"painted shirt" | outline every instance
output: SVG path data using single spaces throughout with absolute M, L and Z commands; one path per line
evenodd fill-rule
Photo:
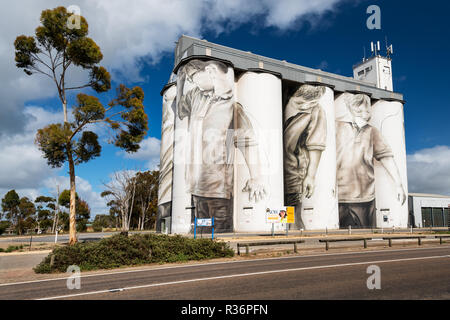
M 288 104 L 285 113 L 284 146 L 284 157 L 285 194 L 303 194 L 302 185 L 307 173 L 309 162 L 309 151 L 314 150 L 318 150 L 323 151 L 326 146 L 326 137 L 327 131 L 325 114 L 319 104 L 315 104 L 307 108 L 301 108 L 297 110 L 295 116 Z M 294 115 L 288 118 L 286 114 Z
M 166 203 L 171 201 L 172 180 L 173 164 L 174 123 L 175 117 L 174 108 L 175 110 L 176 86 L 171 86 L 165 93 L 163 97 L 163 106 L 161 138 L 160 167 L 160 173 L 158 193 L 158 204 Z
M 353 122 L 336 121 L 337 177 L 339 200 L 340 203 L 359 203 L 372 201 L 375 197 L 374 159 L 380 160 L 385 157 L 394 157 L 390 148 L 386 143 L 378 129 L 367 124 L 360 128 Z
M 256 140 L 249 120 L 246 116 L 241 105 L 234 103 L 232 90 L 218 94 L 213 91 L 203 91 L 197 86 L 181 97 L 178 112 L 179 118 L 189 117 L 188 125 L 190 144 L 188 142 L 186 172 L 186 179 L 189 192 L 194 195 L 213 198 L 231 198 L 233 189 L 233 169 L 235 146 L 250 145 L 256 144 Z

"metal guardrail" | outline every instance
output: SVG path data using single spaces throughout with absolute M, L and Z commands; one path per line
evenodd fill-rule
M 421 244 L 422 246 L 422 240 L 423 238 L 427 238 L 427 236 L 423 235 L 413 235 L 409 236 L 394 236 L 378 238 L 373 237 L 369 238 L 350 238 L 328 239 L 319 239 L 319 242 L 324 242 L 326 246 L 326 250 L 329 250 L 329 243 L 332 242 L 356 241 L 363 241 L 364 247 L 365 248 L 367 248 L 367 241 L 370 240 L 378 240 L 376 239 L 384 240 L 388 240 L 388 243 L 389 247 L 392 247 L 392 240 L 403 239 L 417 239 L 419 247 Z M 437 235 L 439 236 L 435 236 L 435 238 L 440 238 L 440 244 L 442 244 L 442 238 L 450 238 L 450 235 Z
M 329 248 L 329 243 L 331 242 L 335 242 L 354 241 L 363 241 L 364 248 L 367 248 L 367 240 L 371 240 L 373 238 L 340 238 L 338 239 L 319 239 L 319 242 L 325 242 L 325 247 L 328 252 Z
M 393 236 L 391 237 L 385 237 L 381 238 L 384 240 L 388 240 L 388 243 L 389 247 L 392 247 L 392 240 L 401 239 L 417 239 L 419 247 L 422 243 L 421 239 L 426 238 L 426 236 Z
M 435 238 L 439 238 L 440 240 L 440 244 L 442 245 L 443 243 L 442 238 L 450 238 L 450 235 L 436 235 Z
M 297 247 L 297 243 L 303 243 L 306 241 L 304 240 L 290 240 L 286 241 L 279 241 L 259 242 L 255 242 L 237 243 L 237 254 L 240 255 L 240 250 L 241 246 L 246 248 L 246 253 L 248 256 L 249 252 L 249 247 L 252 246 L 259 246 L 270 245 L 289 244 L 293 244 L 294 248 L 294 252 L 296 253 L 298 252 Z

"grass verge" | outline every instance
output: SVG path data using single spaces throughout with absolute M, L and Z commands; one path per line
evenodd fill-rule
M 103 239 L 97 242 L 78 243 L 72 246 L 59 247 L 54 249 L 42 262 L 33 269 L 37 273 L 66 272 L 67 268 L 72 265 L 76 265 L 83 271 L 102 269 L 110 269 L 125 266 L 132 266 L 153 263 L 160 263 L 208 259 L 224 257 L 232 257 L 234 252 L 226 243 L 215 241 L 208 239 L 195 239 L 184 237 L 178 235 L 172 236 L 157 234 L 136 234 L 131 236 L 117 235 Z

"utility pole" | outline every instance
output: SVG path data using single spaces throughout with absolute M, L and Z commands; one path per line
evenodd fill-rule
M 52 231 L 53 233 L 57 231 L 56 230 L 59 220 L 59 185 L 57 185 L 57 196 L 56 200 L 55 211 L 53 225 Z

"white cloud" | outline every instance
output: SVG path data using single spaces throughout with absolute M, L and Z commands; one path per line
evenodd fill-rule
M 28 120 L 23 131 L 24 132 L 0 136 L 0 164 L 0 189 L 34 189 L 39 188 L 42 180 L 56 173 L 59 170 L 50 168 L 43 157 L 41 152 L 34 143 L 36 130 L 52 122 L 56 119 L 62 117 L 62 113 L 48 111 L 40 107 L 30 106 L 25 109 L 24 114 Z
M 106 200 L 100 196 L 100 193 L 94 191 L 91 184 L 86 180 L 76 175 L 76 191 L 80 198 L 87 202 L 91 209 L 91 219 L 97 214 L 107 214 L 109 210 L 106 204 Z M 57 194 L 57 186 L 59 186 L 60 193 L 61 192 L 66 189 L 70 189 L 70 178 L 63 176 L 56 176 L 44 180 L 43 183 L 44 186 L 49 189 L 52 194 Z
M 143 63 L 157 63 L 162 55 L 173 52 L 175 42 L 182 33 L 200 37 L 207 31 L 214 31 L 218 33 L 231 30 L 243 23 L 249 23 L 256 17 L 262 18 L 264 26 L 272 26 L 282 29 L 289 29 L 303 19 L 311 19 L 311 13 L 317 19 L 319 15 L 333 8 L 339 0 L 289 0 L 281 1 L 259 0 L 194 0 L 190 1 L 178 0 L 165 1 L 153 0 L 99 0 L 95 1 L 49 0 L 21 0 L 3 5 L 0 14 L 0 94 L 2 100 L 0 107 L 0 189 L 0 195 L 13 188 L 28 195 L 37 195 L 45 180 L 57 175 L 58 171 L 49 167 L 34 143 L 36 129 L 53 122 L 61 122 L 62 116 L 61 112 L 53 112 L 40 107 L 26 107 L 27 101 L 53 97 L 57 95 L 54 83 L 46 77 L 37 75 L 27 76 L 15 66 L 13 44 L 16 37 L 21 34 L 32 35 L 39 24 L 41 10 L 63 6 L 78 5 L 89 23 L 90 36 L 101 46 L 104 57 L 102 64 L 113 71 L 116 80 L 138 81 L 146 77 L 140 73 Z M 141 151 L 130 157 L 148 161 L 148 167 L 153 170 L 159 162 L 159 140 L 150 136 L 144 141 Z M 89 190 L 91 184 L 79 177 L 80 192 L 86 192 L 86 197 L 91 197 L 93 209 L 104 207 L 96 194 Z M 73 83 L 78 84 L 86 77 L 85 73 L 74 71 L 69 75 Z
M 408 180 L 409 192 L 429 193 L 446 195 L 450 195 L 450 146 L 434 146 L 436 147 L 423 149 L 407 156 Z
M 127 153 L 123 151 L 119 151 L 118 154 L 122 154 L 126 158 L 130 159 L 147 161 L 147 169 L 151 170 L 155 170 L 159 164 L 160 160 L 160 151 L 161 141 L 154 137 L 149 137 L 145 139 L 140 143 L 140 149 L 135 153 Z
M 194 0 L 190 1 L 178 0 L 167 1 L 153 0 L 101 0 L 93 1 L 84 0 L 75 2 L 89 22 L 90 36 L 101 46 L 104 56 L 103 64 L 110 68 L 117 77 L 135 81 L 144 79 L 145 75 L 139 74 L 143 63 L 157 63 L 162 55 L 173 51 L 175 42 L 182 33 L 200 37 L 205 31 L 212 30 L 219 32 L 228 31 L 241 24 L 250 22 L 256 17 L 263 17 L 264 25 L 285 29 L 295 26 L 297 22 L 303 19 L 311 20 L 311 13 L 317 21 L 322 13 L 334 8 L 335 4 L 342 0 L 286 0 L 282 1 L 262 0 Z M 59 6 L 69 6 L 75 3 L 71 0 L 22 0 L 4 5 L 0 14 L 0 74 L 2 104 L 0 110 L 0 134 L 20 131 L 27 122 L 22 113 L 26 100 L 56 96 L 55 85 L 47 77 L 36 75 L 29 77 L 15 67 L 13 42 L 18 34 L 33 35 L 35 29 L 39 24 L 39 18 L 42 10 Z M 80 72 L 71 72 L 71 79 L 78 84 L 87 75 Z

